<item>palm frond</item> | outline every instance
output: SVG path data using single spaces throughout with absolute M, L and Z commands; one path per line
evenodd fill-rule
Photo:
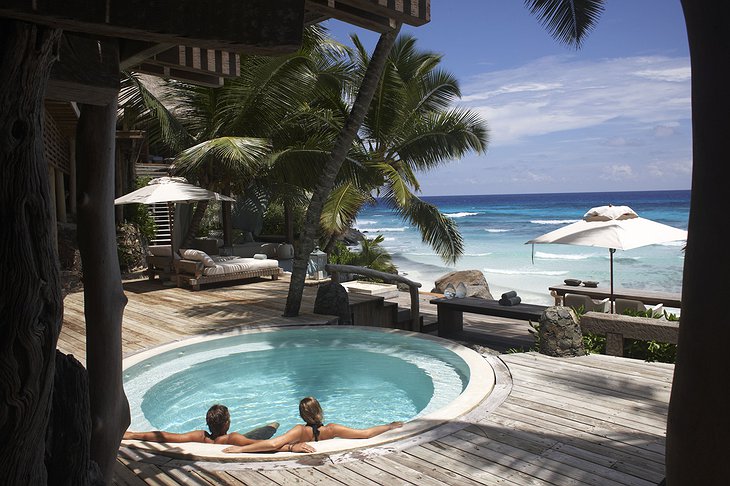
M 461 109 L 455 109 L 445 112 L 434 112 L 420 118 L 419 122 L 411 127 L 410 131 L 403 133 L 403 137 L 397 144 L 390 148 L 392 154 L 396 154 L 400 160 L 418 170 L 427 170 L 450 160 L 458 159 L 471 151 L 479 153 L 485 152 L 488 142 L 488 129 L 486 123 L 477 113 Z
M 323 231 L 329 234 L 336 234 L 341 233 L 348 229 L 362 207 L 373 198 L 370 195 L 361 191 L 355 184 L 349 182 L 341 185 L 334 188 L 325 202 L 320 219 L 320 225 Z
M 565 44 L 580 48 L 584 39 L 596 25 L 604 9 L 605 0 L 524 0 L 525 6 L 536 16 L 549 32 L 553 38 Z
M 181 152 L 174 161 L 175 166 L 183 173 L 187 173 L 199 170 L 204 163 L 209 163 L 237 175 L 240 182 L 253 179 L 259 172 L 264 165 L 264 161 L 270 149 L 270 142 L 265 139 L 242 137 L 221 137 L 202 142 Z
M 194 138 L 173 114 L 164 103 L 164 90 L 159 98 L 149 90 L 137 74 L 124 72 L 122 80 L 122 87 L 120 91 L 120 105 L 121 109 L 129 108 L 136 115 L 134 120 L 129 120 L 134 124 L 142 124 L 147 131 L 150 139 L 153 143 L 158 142 L 163 144 L 175 152 L 187 148 L 195 142 Z
M 450 218 L 441 213 L 438 208 L 414 196 L 404 205 L 395 204 L 391 194 L 386 192 L 384 198 L 400 216 L 419 228 L 422 236 L 422 241 L 430 246 L 442 259 L 445 263 L 454 264 L 463 253 L 464 249 L 463 240 L 456 223 Z

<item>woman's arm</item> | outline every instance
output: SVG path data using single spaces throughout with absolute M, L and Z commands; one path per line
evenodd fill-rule
M 338 424 L 328 424 L 328 427 L 332 427 L 334 437 L 353 439 L 365 439 L 374 437 L 392 429 L 403 427 L 403 422 L 391 422 L 393 423 L 376 426 L 365 429 L 354 429 Z
M 255 439 L 251 439 L 242 434 L 235 432 L 228 434 L 225 444 L 229 445 L 242 446 L 251 444 L 258 441 Z
M 157 431 L 137 432 L 129 431 L 125 432 L 123 439 L 128 440 L 139 440 L 155 442 L 168 442 L 172 443 L 191 442 L 205 442 L 205 433 L 202 429 L 185 433 L 173 433 L 162 431 Z
M 244 445 L 227 447 L 222 451 L 228 453 L 251 452 L 278 451 L 288 451 L 289 445 L 300 442 L 302 425 L 297 425 L 281 436 L 271 439 L 256 441 L 252 441 L 251 443 Z

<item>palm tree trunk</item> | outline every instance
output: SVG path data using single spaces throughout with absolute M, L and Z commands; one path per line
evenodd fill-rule
M 727 240 L 720 237 L 719 228 L 727 224 L 727 182 L 730 178 L 730 166 L 727 162 L 727 135 L 730 131 L 730 92 L 727 88 L 727 76 L 730 72 L 728 33 L 730 29 L 730 10 L 725 3 L 706 0 L 682 0 L 690 49 L 692 77 L 693 166 L 689 232 L 684 265 L 681 324 L 679 331 L 678 353 L 670 401 L 667 428 L 666 470 L 668 485 L 695 484 L 722 484 L 727 482 L 726 462 L 729 451 L 727 433 L 730 429 L 730 417 L 727 413 L 730 403 L 727 392 L 730 363 L 726 356 L 727 344 L 721 337 L 726 331 L 726 310 L 721 303 L 727 300 L 727 274 L 719 269 L 730 269 L 730 254 L 727 249 Z
M 334 250 L 338 241 L 339 241 L 341 234 L 339 233 L 332 233 L 328 238 L 327 242 L 324 247 L 323 251 L 328 254 L 331 254 Z
M 225 247 L 232 247 L 232 203 L 229 201 L 222 201 L 222 220 L 224 243 Z M 223 189 L 222 193 L 227 196 L 230 196 L 230 183 L 226 183 Z
M 294 218 L 292 205 L 291 201 L 285 200 L 283 201 L 284 215 L 284 220 L 285 230 L 286 242 L 292 244 L 294 243 Z
M 334 145 L 331 156 L 324 168 L 313 194 L 306 214 L 304 227 L 295 253 L 289 291 L 284 316 L 297 316 L 300 310 L 306 275 L 308 257 L 314 248 L 314 243 L 317 233 L 324 203 L 332 190 L 337 175 L 360 127 L 366 115 L 385 66 L 389 54 L 400 29 L 400 22 L 394 29 L 381 34 L 371 59 L 349 116 Z
M 43 99 L 52 64 L 55 60 L 61 30 L 1 19 L 0 27 L 0 113 L 0 165 L 2 172 L 0 184 L 0 265 L 4 274 L 0 281 L 0 373 L 3 377 L 0 384 L 0 474 L 3 484 L 46 484 L 47 476 L 44 460 L 54 378 L 56 345 L 62 322 L 63 309 L 58 261 L 54 246 L 54 233 L 47 164 L 43 149 Z

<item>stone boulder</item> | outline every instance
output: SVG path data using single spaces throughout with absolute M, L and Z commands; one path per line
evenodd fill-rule
M 451 272 L 441 277 L 435 281 L 435 286 L 431 292 L 443 294 L 445 289 L 450 283 L 455 289 L 459 283 L 464 283 L 467 291 L 465 296 L 487 299 L 493 299 L 489 286 L 483 273 L 478 270 L 464 270 Z
M 352 320 L 349 305 L 349 299 L 347 291 L 341 284 L 332 282 L 318 286 L 313 312 L 317 314 L 334 315 L 339 316 L 339 325 L 348 325 L 352 324 Z
M 569 357 L 582 356 L 586 354 L 583 342 L 583 338 L 576 314 L 571 308 L 560 306 L 551 306 L 544 311 L 540 319 L 539 336 L 539 343 L 540 353 L 554 357 Z

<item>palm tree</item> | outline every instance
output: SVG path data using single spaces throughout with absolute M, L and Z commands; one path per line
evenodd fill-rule
M 326 90 L 335 90 L 339 96 L 339 79 L 346 75 L 346 70 L 336 62 L 344 53 L 344 47 L 326 37 L 324 29 L 310 26 L 305 32 L 303 46 L 297 53 L 284 57 L 241 56 L 241 76 L 227 81 L 222 88 L 212 88 L 171 81 L 165 83 L 159 99 L 132 75 L 127 77 L 122 93 L 125 108 L 124 112 L 145 123 L 153 140 L 174 155 L 177 172 L 197 180 L 201 185 L 227 195 L 248 193 L 268 200 L 278 193 L 288 209 L 294 201 L 300 201 L 306 188 L 313 187 L 315 170 L 302 170 L 302 160 L 312 161 L 312 153 L 321 155 L 324 150 L 311 150 L 306 139 L 292 140 L 300 132 L 295 129 L 299 122 L 299 113 L 309 110 L 310 100 Z M 187 239 L 192 236 L 207 206 L 207 201 L 197 204 Z M 230 244 L 230 203 L 223 203 L 223 216 L 226 244 Z M 298 162 L 298 171 L 287 167 L 294 161 Z
M 416 39 L 409 35 L 401 35 L 395 42 L 379 85 L 364 121 L 351 156 L 343 169 L 348 169 L 354 176 L 347 177 L 348 184 L 338 187 L 335 193 L 342 204 L 344 216 L 339 221 L 352 222 L 350 216 L 371 200 L 370 194 L 375 191 L 404 219 L 419 228 L 423 239 L 446 261 L 453 264 L 463 251 L 463 243 L 456 224 L 435 207 L 415 196 L 421 190 L 415 174 L 431 170 L 451 160 L 458 159 L 470 151 L 485 152 L 487 144 L 487 125 L 475 112 L 451 107 L 460 94 L 457 80 L 450 74 L 439 69 L 441 55 L 416 49 Z M 356 79 L 362 79 L 369 62 L 368 54 L 357 36 L 352 36 L 356 49 L 355 65 Z M 358 182 L 357 192 L 349 181 Z M 350 195 L 349 206 L 344 203 L 346 195 Z
M 344 124 L 333 146 L 331 154 L 324 166 L 312 195 L 305 218 L 304 229 L 300 237 L 300 244 L 296 250 L 289 290 L 284 315 L 289 317 L 298 315 L 302 300 L 308 256 L 313 250 L 325 202 L 333 189 L 337 175 L 345 160 L 365 116 L 386 63 L 387 57 L 400 30 L 400 23 L 397 23 L 395 28 L 384 33 L 380 37 L 357 94 Z
M 730 424 L 728 415 L 727 378 L 730 373 L 724 340 L 716 338 L 724 333 L 724 322 L 706 302 L 723 302 L 727 287 L 724 272 L 706 272 L 711 268 L 730 268 L 730 260 L 722 239 L 717 237 L 717 223 L 725 220 L 727 181 L 730 177 L 726 156 L 726 135 L 730 130 L 730 94 L 725 85 L 725 76 L 730 70 L 729 46 L 727 33 L 730 8 L 725 3 L 705 0 L 681 0 L 687 30 L 692 72 L 692 104 L 693 150 L 692 187 L 688 242 L 686 247 L 683 279 L 682 312 L 677 357 L 668 414 L 666 458 L 667 484 L 721 484 L 727 481 L 724 463 L 730 449 L 727 440 Z M 526 6 L 539 16 L 555 38 L 577 47 L 598 20 L 606 2 L 599 0 L 525 0 Z

